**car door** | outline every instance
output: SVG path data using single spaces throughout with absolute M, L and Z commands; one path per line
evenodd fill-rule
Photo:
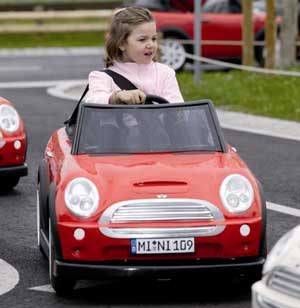
M 240 43 L 242 39 L 242 30 L 243 16 L 241 13 L 241 8 L 239 2 L 228 0 L 208 0 L 203 7 L 201 18 L 202 26 L 202 55 L 206 57 L 221 58 L 233 58 L 241 56 L 241 47 Z

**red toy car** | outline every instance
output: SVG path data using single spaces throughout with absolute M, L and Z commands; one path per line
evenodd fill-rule
M 134 5 L 145 7 L 151 10 L 158 11 L 177 11 L 186 12 L 188 11 L 193 12 L 194 10 L 194 0 L 184 0 L 186 1 L 178 0 L 136 0 L 135 2 L 134 0 Z M 201 0 L 201 4 L 203 5 L 207 0 Z
M 23 122 L 21 118 L 11 102 L 1 97 L 0 98 L 0 191 L 2 192 L 11 189 L 17 185 L 20 177 L 27 175 L 28 169 L 25 160 L 26 156 L 27 144 L 26 136 Z
M 202 6 L 201 14 L 202 44 L 201 55 L 204 57 L 233 62 L 241 62 L 242 52 L 242 34 L 243 16 L 240 0 L 207 0 Z M 152 0 L 146 1 L 138 0 L 135 5 L 141 5 L 152 10 L 156 20 L 158 30 L 162 33 L 164 40 L 162 43 L 162 61 L 176 70 L 182 69 L 186 62 L 192 62 L 187 58 L 185 53 L 194 54 L 192 41 L 194 38 L 194 18 L 193 7 L 186 3 L 182 4 L 187 10 L 174 10 L 170 4 L 163 9 L 162 3 L 171 1 Z M 264 41 L 265 33 L 266 12 L 257 12 L 255 2 L 253 5 L 253 19 L 254 41 Z M 261 66 L 264 62 L 264 45 L 257 45 L 255 48 L 255 59 Z M 277 17 L 277 23 L 280 24 L 280 17 Z
M 65 126 L 55 131 L 48 142 L 38 173 L 38 241 L 41 251 L 49 258 L 50 280 L 55 291 L 61 294 L 69 292 L 79 279 L 94 279 L 140 277 L 167 278 L 188 277 L 218 272 L 239 275 L 246 274 L 249 280 L 257 280 L 260 275 L 266 252 L 266 207 L 258 181 L 234 150 L 224 140 L 213 105 L 208 99 L 200 101 L 172 104 L 132 105 L 99 105 L 82 103 Z M 152 96 L 148 98 L 160 102 L 166 102 L 161 98 Z

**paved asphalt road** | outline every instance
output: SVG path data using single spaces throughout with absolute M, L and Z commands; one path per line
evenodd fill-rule
M 75 53 L 62 51 L 59 49 L 49 49 L 52 51 L 47 57 L 45 49 L 37 50 L 33 53 L 30 48 L 27 55 L 20 54 L 19 50 L 12 51 L 0 50 L 0 82 L 27 81 L 32 81 L 74 79 L 81 79 L 86 78 L 89 71 L 102 67 L 102 49 L 88 49 L 88 55 L 81 56 L 80 52 Z
M 13 290 L 0 296 L 0 308 L 59 307 L 199 307 L 250 308 L 250 289 L 242 289 L 235 285 L 220 280 L 208 283 L 199 277 L 199 281 L 188 284 L 184 282 L 176 284 L 164 281 L 153 283 L 148 282 L 124 284 L 118 282 L 82 284 L 80 289 L 68 298 L 59 298 L 53 293 L 34 290 L 31 288 L 49 285 L 47 263 L 43 258 L 36 246 L 36 202 L 35 187 L 37 166 L 47 141 L 54 129 L 59 128 L 74 106 L 74 101 L 61 99 L 46 94 L 46 88 L 16 89 L 7 89 L 1 88 L 0 95 L 13 101 L 24 120 L 29 138 L 28 161 L 29 175 L 22 179 L 14 191 L 0 196 L 0 259 L 5 260 L 18 271 L 20 280 Z M 300 199 L 299 188 L 300 176 L 299 163 L 300 159 L 299 142 L 277 138 L 230 130 L 224 130 L 226 140 L 236 147 L 241 155 L 262 183 L 268 201 L 298 208 Z M 84 79 L 90 70 L 97 66 L 97 56 L 49 57 L 0 57 L 0 82 L 76 79 Z M 299 218 L 268 210 L 268 244 L 270 248 L 282 234 L 299 223 Z M 31 70 L 30 67 L 35 65 L 40 66 L 42 70 Z M 0 274 L 0 290 L 3 282 Z

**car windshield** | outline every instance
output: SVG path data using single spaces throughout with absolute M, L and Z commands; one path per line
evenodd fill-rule
M 148 0 L 136 0 L 134 3 L 134 5 L 144 7 L 152 10 L 163 11 L 167 10 L 169 7 L 169 1 L 155 0 L 150 1 Z M 129 6 L 131 4 L 129 3 L 128 3 Z M 125 1 L 125 4 L 128 4 L 126 3 Z
M 253 3 L 253 10 L 256 12 L 266 12 L 266 1 L 262 0 L 255 0 Z M 275 6 L 276 12 L 278 15 L 282 15 L 283 11 L 283 1 L 281 0 L 276 0 L 275 2 Z
M 148 107 L 144 108 L 108 107 L 95 107 L 87 104 L 83 109 L 79 127 L 77 134 L 77 154 L 96 154 L 145 153 L 199 151 L 222 151 L 217 130 L 210 111 L 208 105 L 194 105 L 182 107 L 178 107 L 172 104 L 172 107 L 165 108 L 161 107 L 155 108 Z
M 240 13 L 242 12 L 240 0 L 207 0 L 203 6 L 202 11 L 205 13 L 214 13 L 218 14 L 227 13 L 229 14 Z

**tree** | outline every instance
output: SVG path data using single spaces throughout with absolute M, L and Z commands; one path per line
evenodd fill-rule
M 288 1 L 283 1 L 282 6 L 283 4 L 283 12 L 281 28 L 281 33 L 280 37 L 281 37 L 280 60 L 280 65 L 283 67 L 288 67 L 294 65 L 296 61 L 296 48 L 295 41 L 298 31 L 298 0 L 290 0 Z
M 266 56 L 265 67 L 270 69 L 274 69 L 275 67 L 276 43 L 276 22 L 275 17 L 276 19 L 275 4 L 275 0 L 266 0 L 267 7 L 266 8 L 267 12 L 266 27 L 266 37 L 265 41 L 266 47 Z M 282 2 L 291 2 L 286 0 Z
M 253 66 L 254 51 L 253 42 L 254 38 L 253 27 L 253 23 L 252 4 L 252 0 L 244 0 L 242 1 L 243 21 L 243 27 L 242 31 L 243 39 L 243 48 L 242 59 L 243 65 Z

